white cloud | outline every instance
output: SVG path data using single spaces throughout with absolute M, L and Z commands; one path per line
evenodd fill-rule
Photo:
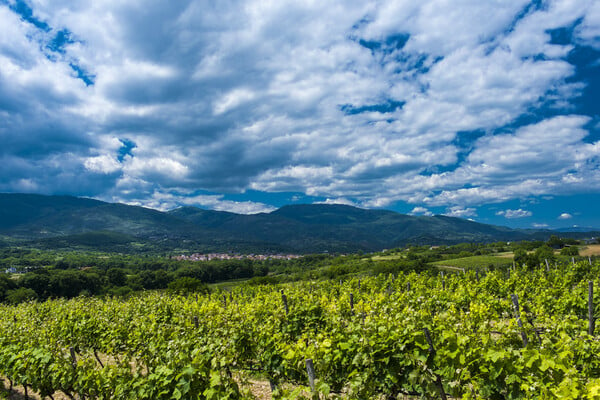
M 571 214 L 567 213 L 563 213 L 559 215 L 558 219 L 562 220 L 571 219 L 573 216 Z
M 441 192 L 430 197 L 426 196 L 423 201 L 431 205 L 458 204 L 478 204 L 501 201 L 533 195 L 540 195 L 581 190 L 584 186 L 600 188 L 600 175 L 597 170 L 600 163 L 598 144 L 585 143 L 581 140 L 588 134 L 583 128 L 590 118 L 579 116 L 560 116 L 543 121 L 539 123 L 518 128 L 514 133 L 483 137 L 474 144 L 475 148 L 469 155 L 465 163 L 454 171 L 437 175 L 434 179 L 438 188 L 444 188 Z M 462 188 L 466 183 L 475 186 L 470 188 Z
M 407 44 L 408 49 L 416 52 L 431 53 L 437 55 L 446 55 L 464 46 L 472 47 L 478 45 L 482 41 L 491 40 L 501 33 L 527 3 L 525 0 L 507 2 L 497 1 L 482 2 L 465 0 L 450 2 L 435 0 L 426 2 L 413 2 L 385 1 L 376 9 L 374 21 L 365 28 L 367 36 L 371 38 L 389 35 L 398 32 L 398 25 L 413 35 Z
M 121 170 L 121 165 L 115 157 L 108 155 L 102 155 L 88 158 L 84 161 L 84 167 L 91 171 L 96 172 L 107 174 L 115 172 Z
M 514 210 L 508 209 L 507 210 L 503 210 L 496 212 L 496 215 L 503 216 L 508 219 L 521 218 L 528 217 L 532 216 L 532 212 L 528 210 L 518 209 Z
M 253 92 L 249 90 L 242 88 L 238 88 L 223 96 L 222 98 L 218 99 L 214 107 L 214 113 L 217 115 L 223 114 L 223 113 L 233 109 L 246 102 L 253 100 L 255 96 Z
M 344 198 L 328 198 L 324 201 L 316 202 L 313 204 L 335 204 L 346 205 L 355 207 L 359 206 L 354 202 L 348 199 Z
M 543 223 L 533 223 L 532 226 L 534 228 L 542 229 L 550 227 L 548 226 L 550 225 Z
M 30 179 L 19 179 L 16 183 L 15 185 L 19 190 L 20 191 L 28 193 L 29 192 L 34 192 L 39 190 L 40 188 L 38 184 L 32 180 Z
M 412 211 L 408 214 L 413 215 L 417 215 L 432 216 L 433 214 L 431 211 L 424 207 L 414 207 Z
M 124 172 L 133 176 L 146 177 L 152 177 L 156 179 L 159 177 L 168 178 L 174 181 L 178 179 L 183 179 L 189 172 L 189 168 L 181 162 L 166 156 L 162 157 L 158 157 L 146 158 L 132 157 L 128 163 L 124 166 Z
M 444 215 L 454 217 L 463 218 L 475 216 L 477 215 L 476 212 L 475 208 L 465 208 L 458 206 L 452 206 L 454 207 L 449 207 Z
M 600 46 L 600 4 L 597 2 L 593 2 L 586 12 L 581 25 L 577 27 L 577 36 L 586 44 L 594 47 L 599 50 Z

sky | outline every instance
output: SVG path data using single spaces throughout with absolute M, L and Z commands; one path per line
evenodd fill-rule
M 536 1 L 425 0 L 303 1 L 299 0 L 141 1 L 0 0 L 0 192 L 75 195 L 166 210 L 185 205 L 243 213 L 269 212 L 285 204 L 336 203 L 391 210 L 414 215 L 444 214 L 492 224 L 527 228 L 600 227 L 600 2 L 593 0 Z

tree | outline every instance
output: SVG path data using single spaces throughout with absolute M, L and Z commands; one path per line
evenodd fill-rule
M 554 252 L 552 248 L 547 245 L 544 245 L 535 250 L 535 256 L 541 261 L 539 262 L 543 262 L 543 260 L 554 261 L 555 259 Z
M 208 286 L 198 279 L 189 277 L 181 277 L 168 284 L 168 289 L 178 292 L 196 292 L 207 293 L 209 290 Z
M 32 289 L 20 287 L 20 288 L 6 291 L 6 298 L 9 303 L 16 304 L 27 301 L 37 299 L 37 293 Z
M 577 246 L 568 246 L 570 247 L 565 247 L 561 250 L 560 254 L 566 256 L 579 256 L 579 251 Z
M 107 272 L 107 274 L 108 280 L 111 285 L 118 286 L 124 286 L 126 283 L 126 274 L 124 270 L 119 268 L 110 268 Z
M 15 288 L 15 282 L 6 274 L 0 274 L 0 301 L 2 301 L 6 300 L 6 296 L 8 291 Z
M 564 242 L 562 239 L 555 235 L 551 235 L 548 241 L 546 242 L 547 246 L 548 246 L 555 249 L 559 249 L 563 247 L 564 247 Z
M 519 265 L 523 265 L 526 264 L 527 255 L 527 251 L 522 248 L 518 248 L 514 250 L 514 253 L 513 258 L 515 263 Z
M 51 288 L 51 279 L 49 274 L 47 273 L 44 274 L 36 271 L 35 273 L 27 273 L 22 275 L 18 281 L 18 285 L 25 288 L 31 289 L 40 296 L 41 299 L 44 299 L 53 295 Z
M 534 268 L 538 266 L 540 262 L 539 257 L 534 253 L 528 254 L 526 250 L 522 248 L 519 248 L 514 251 L 514 260 L 518 265 L 525 266 L 529 268 Z

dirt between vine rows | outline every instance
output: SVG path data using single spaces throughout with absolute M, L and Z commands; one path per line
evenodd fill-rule
M 248 385 L 244 386 L 249 389 L 254 398 L 258 400 L 272 400 L 270 385 L 268 381 L 264 380 L 248 380 Z M 24 389 L 22 386 L 16 386 L 9 390 L 8 387 L 9 383 L 7 379 L 0 378 L 0 382 L 4 383 L 3 388 L 0 384 L 0 399 L 15 400 L 26 400 Z M 56 392 L 53 396 L 54 400 L 70 400 L 68 396 L 61 392 Z M 32 391 L 28 389 L 28 399 L 33 400 L 45 400 L 36 393 L 32 393 Z M 418 399 L 416 397 L 403 395 L 401 399 L 408 400 Z M 49 397 L 44 398 L 49 400 Z M 451 399 L 453 398 L 449 397 L 447 398 Z
M 243 377 L 234 372 L 234 379 L 238 384 L 242 390 L 249 390 L 253 397 L 257 400 L 272 400 L 271 387 L 269 381 L 264 379 L 250 376 Z M 28 388 L 28 397 L 25 397 L 25 391 L 23 386 L 14 386 L 9 390 L 10 383 L 8 379 L 0 376 L 0 399 L 17 400 L 23 400 L 27 399 L 34 400 L 43 400 L 50 399 L 50 397 L 43 398 L 37 393 Z M 109 364 L 116 364 L 116 358 L 99 353 L 97 356 L 104 365 Z M 53 400 L 71 400 L 68 396 L 62 392 L 58 391 L 53 394 Z M 293 384 L 287 383 L 283 385 L 286 390 L 299 388 Z M 417 399 L 417 397 L 403 395 L 402 400 L 412 400 Z M 303 390 L 302 394 L 309 397 L 311 393 Z M 376 400 L 382 400 L 386 397 L 383 396 L 374 398 Z M 135 368 L 135 361 L 130 363 L 133 370 Z M 80 397 L 75 395 L 76 400 Z
M 0 399 L 16 400 L 35 399 L 35 400 L 42 399 L 42 397 L 28 389 L 28 397 L 25 397 L 25 392 L 23 386 L 13 386 L 13 388 L 9 390 L 9 386 L 10 384 L 8 380 L 4 378 L 0 378 L 2 384 L 0 387 Z M 69 400 L 68 396 L 67 396 L 62 393 L 58 392 L 53 395 L 55 400 Z
M 249 389 L 252 395 L 259 400 L 271 400 L 271 389 L 268 380 L 252 379 L 242 379 L 238 376 L 233 377 L 238 383 L 241 389 Z M 0 399 L 19 400 L 26 399 L 25 394 L 25 389 L 21 386 L 15 386 L 9 391 L 10 381 L 0 376 Z M 103 365 L 110 364 L 118 363 L 114 356 L 109 356 L 98 352 L 97 356 Z M 53 394 L 54 400 L 71 400 L 68 396 L 62 392 L 58 391 Z M 34 400 L 43 400 L 42 397 L 28 388 L 28 398 Z M 135 361 L 131 363 L 131 368 L 136 369 Z M 87 356 L 92 357 L 89 353 Z M 50 399 L 48 396 L 46 399 Z
M 249 380 L 247 387 L 255 398 L 258 400 L 272 400 L 270 385 L 268 381 L 254 380 Z M 0 378 L 3 383 L 3 387 L 0 388 L 0 399 L 17 400 L 26 400 L 25 393 L 23 386 L 15 386 L 9 391 L 9 383 L 7 379 Z M 54 400 L 69 400 L 68 396 L 61 392 L 56 392 L 53 396 Z M 28 398 L 31 400 L 43 400 L 41 396 L 28 389 Z M 45 398 L 49 400 L 49 397 Z

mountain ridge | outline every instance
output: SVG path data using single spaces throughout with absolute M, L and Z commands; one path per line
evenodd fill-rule
M 177 251 L 293 252 L 300 253 L 374 251 L 411 244 L 453 244 L 463 242 L 482 242 L 545 239 L 555 231 L 546 230 L 519 230 L 441 215 L 431 216 L 411 216 L 388 210 L 372 210 L 343 205 L 312 204 L 286 205 L 272 212 L 246 215 L 222 211 L 216 211 L 187 206 L 165 212 L 142 207 L 69 196 L 48 196 L 32 194 L 0 193 L 0 246 L 12 243 L 56 247 L 82 246 L 88 248 L 113 248 L 123 251 L 130 249 Z M 569 232 L 568 236 L 582 233 Z

